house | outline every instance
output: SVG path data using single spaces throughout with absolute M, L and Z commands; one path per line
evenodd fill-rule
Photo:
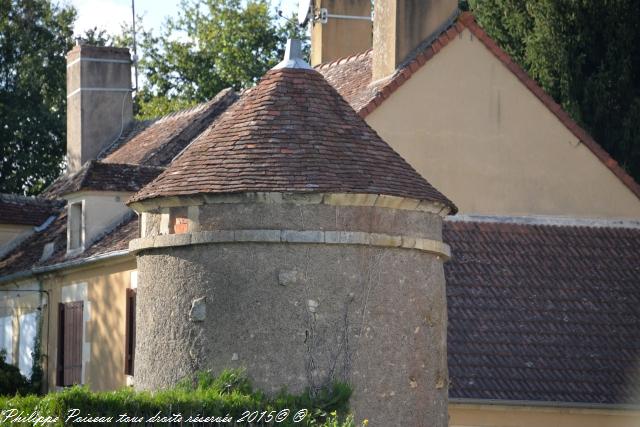
M 442 241 L 451 246 L 452 258 L 444 264 L 448 311 L 449 424 L 459 426 L 536 426 L 544 423 L 586 426 L 634 425 L 639 417 L 640 305 L 640 187 L 516 64 L 483 31 L 469 13 L 458 13 L 456 1 L 376 1 L 376 21 L 372 24 L 332 20 L 325 26 L 315 25 L 312 34 L 312 60 L 317 69 L 374 131 L 436 188 L 456 203 L 459 212 L 442 223 Z M 133 349 L 137 280 L 141 265 L 129 248 L 129 242 L 156 228 L 179 234 L 192 232 L 195 208 L 172 212 L 172 206 L 159 206 L 158 217 L 133 214 L 124 202 L 140 190 L 162 192 L 165 169 L 180 165 L 180 155 L 208 134 L 239 96 L 227 90 L 206 104 L 150 122 L 133 122 L 128 108 L 130 81 L 126 51 L 78 46 L 69 54 L 69 83 L 69 128 L 83 130 L 69 133 L 71 175 L 61 177 L 39 199 L 1 198 L 0 213 L 1 227 L 11 233 L 0 261 L 1 296 L 10 310 L 3 313 L 1 342 L 12 361 L 22 360 L 25 373 L 35 336 L 43 345 L 43 363 L 50 388 L 81 382 L 103 391 L 136 382 Z M 370 1 L 316 1 L 316 5 L 342 14 L 362 15 Z M 107 121 L 81 115 L 92 109 L 73 107 L 110 104 Z M 278 282 L 297 280 L 291 270 L 284 271 Z M 25 223 L 37 206 L 40 217 Z

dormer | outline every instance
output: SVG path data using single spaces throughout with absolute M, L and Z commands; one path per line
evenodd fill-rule
M 71 256 L 81 253 L 97 239 L 122 221 L 125 216 L 132 212 L 124 203 L 129 197 L 158 175 L 164 169 L 160 168 L 125 164 L 103 163 L 96 161 L 89 161 L 79 171 L 59 183 L 60 188 L 55 190 L 67 201 L 67 255 Z

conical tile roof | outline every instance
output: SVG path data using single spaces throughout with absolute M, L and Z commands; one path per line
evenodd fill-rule
M 202 194 L 223 194 L 245 192 L 272 192 L 305 193 L 313 192 L 382 194 L 438 202 L 456 210 L 452 202 L 433 187 L 369 127 L 317 71 L 303 68 L 280 68 L 270 70 L 255 87 L 247 91 L 209 128 L 205 131 L 159 176 L 131 198 L 130 203 L 158 197 Z

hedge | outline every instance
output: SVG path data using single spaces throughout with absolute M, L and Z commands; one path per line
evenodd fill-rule
M 191 378 L 184 380 L 175 387 L 155 392 L 137 392 L 129 388 L 111 392 L 91 392 L 86 387 L 76 386 L 42 396 L 30 395 L 26 396 L 0 397 L 0 425 L 23 426 L 107 425 L 132 426 L 202 426 L 206 425 L 237 426 L 307 426 L 354 427 L 352 417 L 345 416 L 351 391 L 349 385 L 338 383 L 311 396 L 308 391 L 298 395 L 293 395 L 283 391 L 274 396 L 269 396 L 254 389 L 242 371 L 225 371 L 218 378 L 206 373 L 197 373 Z M 295 414 L 301 419 L 305 409 L 308 414 L 300 421 L 294 422 Z M 287 409 L 290 414 L 285 417 Z

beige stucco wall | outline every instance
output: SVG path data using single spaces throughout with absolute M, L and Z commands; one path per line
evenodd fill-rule
M 640 411 L 566 408 L 551 408 L 524 406 L 485 405 L 476 405 L 449 403 L 449 427 L 456 427 L 636 427 L 640 426 Z
M 121 388 L 127 384 L 127 379 L 124 373 L 124 365 L 126 289 L 131 286 L 132 271 L 136 269 L 135 259 L 128 257 L 117 262 L 94 264 L 82 269 L 64 271 L 43 280 L 44 287 L 49 290 L 51 296 L 50 313 L 50 343 L 47 350 L 49 365 L 47 374 L 49 389 L 55 389 L 55 378 L 57 354 L 58 318 L 58 303 L 64 299 L 68 302 L 80 300 L 84 300 L 84 322 L 83 374 L 84 382 L 93 390 L 111 390 Z
M 573 135 L 481 42 L 466 30 L 435 56 L 366 119 L 375 130 L 437 188 L 455 202 L 463 213 L 516 215 L 529 214 L 612 218 L 640 218 L 640 200 Z
M 372 44 L 372 21 L 330 18 L 324 25 L 319 21 L 309 24 L 311 36 L 311 64 L 316 65 L 359 53 L 370 48 Z M 371 5 L 370 0 L 317 0 L 315 6 L 319 8 L 326 8 L 329 14 L 353 16 L 371 16 Z
M 4 224 L 0 224 L 0 248 L 22 234 L 28 232 L 33 228 L 32 226 L 24 225 Z

